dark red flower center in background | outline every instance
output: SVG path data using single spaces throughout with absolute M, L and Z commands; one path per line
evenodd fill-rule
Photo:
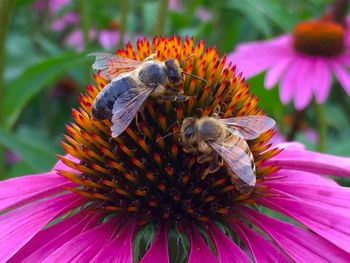
M 339 54 L 343 51 L 344 47 L 344 38 L 345 30 L 344 26 L 335 22 L 324 20 L 315 20 L 313 21 L 301 22 L 294 27 L 293 34 L 293 40 L 294 48 L 298 51 L 304 54 L 312 56 L 327 56 L 325 57 L 335 56 Z
M 95 75 L 96 86 L 89 85 L 87 94 L 82 94 L 80 101 L 81 109 L 72 111 L 75 122 L 67 125 L 68 134 L 62 143 L 65 151 L 79 160 L 73 161 L 61 156 L 64 163 L 76 170 L 76 172 L 58 171 L 64 176 L 80 185 L 69 190 L 90 198 L 90 209 L 104 210 L 111 213 L 134 218 L 144 222 L 149 222 L 162 220 L 169 221 L 178 225 L 219 220 L 234 213 L 235 205 L 250 202 L 257 196 L 264 193 L 264 189 L 258 186 L 248 194 L 243 194 L 234 187 L 226 169 L 222 168 L 215 173 L 202 177 L 207 165 L 197 163 L 196 156 L 184 152 L 178 142 L 176 133 L 180 129 L 176 123 L 181 123 L 186 117 L 194 116 L 199 108 L 204 116 L 211 115 L 216 105 L 220 106 L 222 118 L 247 115 L 258 115 L 264 113 L 257 107 L 258 99 L 249 92 L 249 87 L 241 78 L 241 74 L 235 75 L 235 67 L 226 67 L 225 57 L 220 58 L 214 48 L 204 49 L 203 40 L 196 45 L 193 40 L 188 38 L 182 43 L 181 38 L 155 38 L 151 46 L 147 39 L 138 40 L 136 52 L 129 44 L 125 50 L 119 50 L 118 55 L 142 61 L 152 53 L 157 54 L 157 59 L 177 58 L 184 70 L 207 80 L 207 83 L 188 76 L 183 85 L 184 94 L 197 96 L 185 102 L 159 101 L 150 98 L 144 106 L 144 112 L 139 117 L 137 126 L 135 120 L 118 138 L 112 138 L 110 130 L 111 124 L 109 120 L 101 121 L 91 120 L 91 106 L 97 94 L 108 83 L 99 75 Z M 249 143 L 257 168 L 257 182 L 264 180 L 265 176 L 276 171 L 279 167 L 269 166 L 261 166 L 262 162 L 277 154 L 280 150 L 270 149 L 267 141 L 274 135 L 271 129 Z M 171 132 L 175 132 L 172 136 L 161 138 Z

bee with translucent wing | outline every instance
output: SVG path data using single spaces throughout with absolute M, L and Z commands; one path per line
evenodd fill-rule
M 238 185 L 238 178 L 250 187 L 254 187 L 256 183 L 256 179 L 254 158 L 246 141 L 256 139 L 259 135 L 275 126 L 275 121 L 267 116 L 253 115 L 223 119 L 215 117 L 207 117 L 195 118 L 189 117 L 184 119 L 181 125 L 179 138 L 185 152 L 199 154 L 196 160 L 200 163 L 210 163 L 204 174 L 203 178 L 209 174 L 218 171 L 221 166 L 219 159 L 220 156 L 223 162 L 227 167 L 233 183 Z
M 181 68 L 177 60 L 171 58 L 164 61 L 160 61 L 156 60 L 154 54 L 143 61 L 138 61 L 107 53 L 102 52 L 90 53 L 89 56 L 95 56 L 95 61 L 92 66 L 94 70 L 99 70 L 103 76 L 111 82 L 96 96 L 92 108 L 92 114 L 93 118 L 98 120 L 111 119 L 112 124 L 111 130 L 113 138 L 119 136 L 130 124 L 141 108 L 148 97 L 152 96 L 157 98 L 178 101 L 185 101 L 190 97 L 182 95 L 178 87 L 184 80 L 183 74 L 187 74 Z

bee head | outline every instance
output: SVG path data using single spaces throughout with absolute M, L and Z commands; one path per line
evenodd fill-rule
M 177 60 L 171 58 L 164 61 L 164 64 L 166 68 L 167 76 L 167 81 L 170 86 L 173 86 L 178 85 L 184 80 L 183 76 L 182 71 L 179 64 Z
M 191 142 L 195 134 L 195 119 L 190 117 L 189 117 L 185 119 L 184 119 L 181 125 L 180 132 L 181 142 L 184 144 L 191 144 Z

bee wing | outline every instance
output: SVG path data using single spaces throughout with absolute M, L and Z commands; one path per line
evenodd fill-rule
M 100 70 L 105 78 L 109 80 L 111 80 L 118 76 L 119 74 L 132 71 L 133 70 L 141 64 L 142 64 L 142 61 L 138 61 L 119 56 L 112 54 L 104 52 L 96 52 L 88 54 L 88 56 L 95 56 L 95 61 L 92 65 L 93 70 Z
M 234 134 L 238 135 L 247 140 L 256 139 L 262 133 L 274 127 L 275 126 L 275 122 L 273 119 L 266 116 L 256 115 L 251 115 L 247 116 L 222 119 L 229 131 Z
M 112 125 L 111 129 L 112 133 L 112 137 L 116 137 L 120 135 L 129 125 L 141 107 L 152 91 L 152 89 L 146 88 L 141 89 L 131 89 L 121 95 L 117 99 L 114 103 L 112 114 L 113 114 L 112 119 Z
M 246 183 L 251 186 L 255 186 L 256 182 L 256 177 L 254 173 L 249 155 L 240 147 L 237 145 L 241 143 L 247 144 L 244 139 L 239 137 L 235 137 L 239 140 L 234 140 L 229 142 L 225 142 L 225 144 L 220 144 L 213 142 L 209 142 L 210 146 L 221 156 L 232 171 L 242 180 Z M 249 149 L 248 145 L 245 146 Z

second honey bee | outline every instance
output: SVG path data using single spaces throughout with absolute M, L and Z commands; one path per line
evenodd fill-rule
M 96 57 L 94 64 L 92 65 L 93 69 L 101 71 L 102 75 L 111 82 L 96 96 L 92 108 L 92 114 L 93 118 L 98 120 L 111 119 L 112 123 L 111 132 L 112 130 L 112 137 L 117 137 L 126 129 L 137 114 L 145 101 L 150 95 L 162 99 L 182 101 L 186 100 L 190 97 L 182 95 L 179 90 L 179 86 L 184 80 L 184 73 L 177 60 L 170 58 L 164 61 L 157 61 L 153 55 L 142 61 L 138 61 L 107 53 L 97 52 L 89 55 Z
M 255 166 L 254 159 L 246 140 L 256 139 L 259 135 L 275 126 L 275 121 L 267 116 L 253 115 L 223 119 L 219 119 L 215 113 L 215 117 L 185 118 L 181 125 L 180 132 L 180 141 L 185 152 L 199 154 L 196 160 L 200 163 L 210 163 L 205 173 L 204 177 L 208 174 L 216 172 L 221 166 L 219 158 L 226 164 L 233 183 L 238 184 L 240 179 L 247 185 L 251 187 L 255 186 L 256 182 Z

